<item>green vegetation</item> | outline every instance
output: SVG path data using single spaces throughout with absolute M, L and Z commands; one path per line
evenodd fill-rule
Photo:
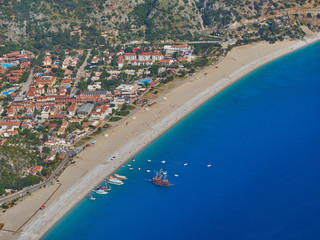
M 112 119 L 111 117 L 109 121 L 111 122 L 115 122 L 121 120 L 121 117 L 112 117 Z
M 4 189 L 12 189 L 19 190 L 27 186 L 35 184 L 41 182 L 41 177 L 28 175 L 24 177 L 27 171 L 28 167 L 30 167 L 41 163 L 41 160 L 37 157 L 36 153 L 19 147 L 10 146 L 6 145 L 0 147 L 0 195 L 4 193 Z
M 117 112 L 116 115 L 121 116 L 126 116 L 130 114 L 130 111 L 120 111 L 122 112 Z

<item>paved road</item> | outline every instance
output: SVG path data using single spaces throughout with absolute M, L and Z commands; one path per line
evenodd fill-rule
M 33 69 L 31 69 L 29 76 L 26 82 L 22 84 L 22 86 L 19 93 L 17 97 L 15 97 L 14 101 L 22 101 L 24 98 L 26 96 L 22 94 L 25 92 L 27 92 L 32 82 L 33 74 Z
M 71 92 L 71 96 L 74 96 L 76 94 L 77 90 L 76 86 L 77 86 L 79 81 L 80 81 L 81 78 L 86 76 L 85 68 L 87 64 L 87 61 L 91 54 L 92 50 L 93 49 L 89 49 L 88 52 L 87 56 L 86 56 L 85 60 L 81 66 L 80 67 L 77 73 L 75 83 L 74 81 L 74 86 L 72 88 Z

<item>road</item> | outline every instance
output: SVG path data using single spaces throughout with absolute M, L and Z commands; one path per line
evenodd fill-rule
M 29 76 L 26 82 L 22 84 L 22 88 L 21 86 L 20 91 L 17 97 L 15 97 L 14 101 L 22 101 L 24 99 L 25 95 L 23 93 L 28 91 L 29 88 L 32 83 L 33 75 L 33 69 L 31 69 Z
M 71 96 L 74 96 L 76 94 L 77 90 L 76 86 L 77 86 L 79 81 L 80 81 L 81 78 L 86 76 L 85 68 L 87 64 L 88 58 L 90 57 L 92 50 L 93 49 L 89 49 L 88 52 L 88 53 L 83 63 L 80 67 L 77 73 L 75 83 L 74 81 L 74 85 L 71 90 Z

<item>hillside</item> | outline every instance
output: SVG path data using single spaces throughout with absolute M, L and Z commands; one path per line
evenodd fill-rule
M 60 46 L 67 48 L 74 48 L 93 45 L 118 42 L 129 42 L 134 40 L 161 41 L 197 40 L 204 37 L 198 34 L 204 29 L 214 29 L 223 30 L 240 27 L 245 24 L 252 23 L 286 14 L 299 13 L 300 21 L 304 22 L 308 12 L 313 18 L 318 19 L 319 0 L 214 0 L 174 0 L 170 1 L 162 0 L 73 0 L 66 1 L 58 0 L 22 0 L 18 1 L 8 0 L 0 0 L 0 43 L 8 45 L 18 43 L 23 46 L 40 50 Z M 318 22 L 310 22 L 315 26 L 319 26 Z

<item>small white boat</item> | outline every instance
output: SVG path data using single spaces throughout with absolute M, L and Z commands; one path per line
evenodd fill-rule
M 139 172 L 141 169 L 142 168 L 138 168 Z
M 108 192 L 104 190 L 100 189 L 96 190 L 92 190 L 96 193 L 99 194 L 108 194 Z
M 165 163 L 165 161 L 161 161 L 161 163 Z
M 129 170 L 133 170 L 135 168 L 131 167 L 130 166 Z
M 129 164 L 126 165 L 129 167 L 131 167 L 131 165 Z
M 146 170 L 146 172 L 149 172 L 147 173 L 152 172 L 150 170 Z
M 116 178 L 112 177 L 110 177 L 106 179 L 107 182 L 111 184 L 118 185 L 123 185 L 124 183 L 120 180 Z
M 150 158 L 149 160 L 146 161 L 151 162 Z
M 176 177 L 180 176 L 178 174 L 174 174 L 175 178 Z
M 189 163 L 184 163 L 184 166 L 187 166 L 188 164 Z
M 211 167 L 211 164 L 208 164 L 207 167 Z

